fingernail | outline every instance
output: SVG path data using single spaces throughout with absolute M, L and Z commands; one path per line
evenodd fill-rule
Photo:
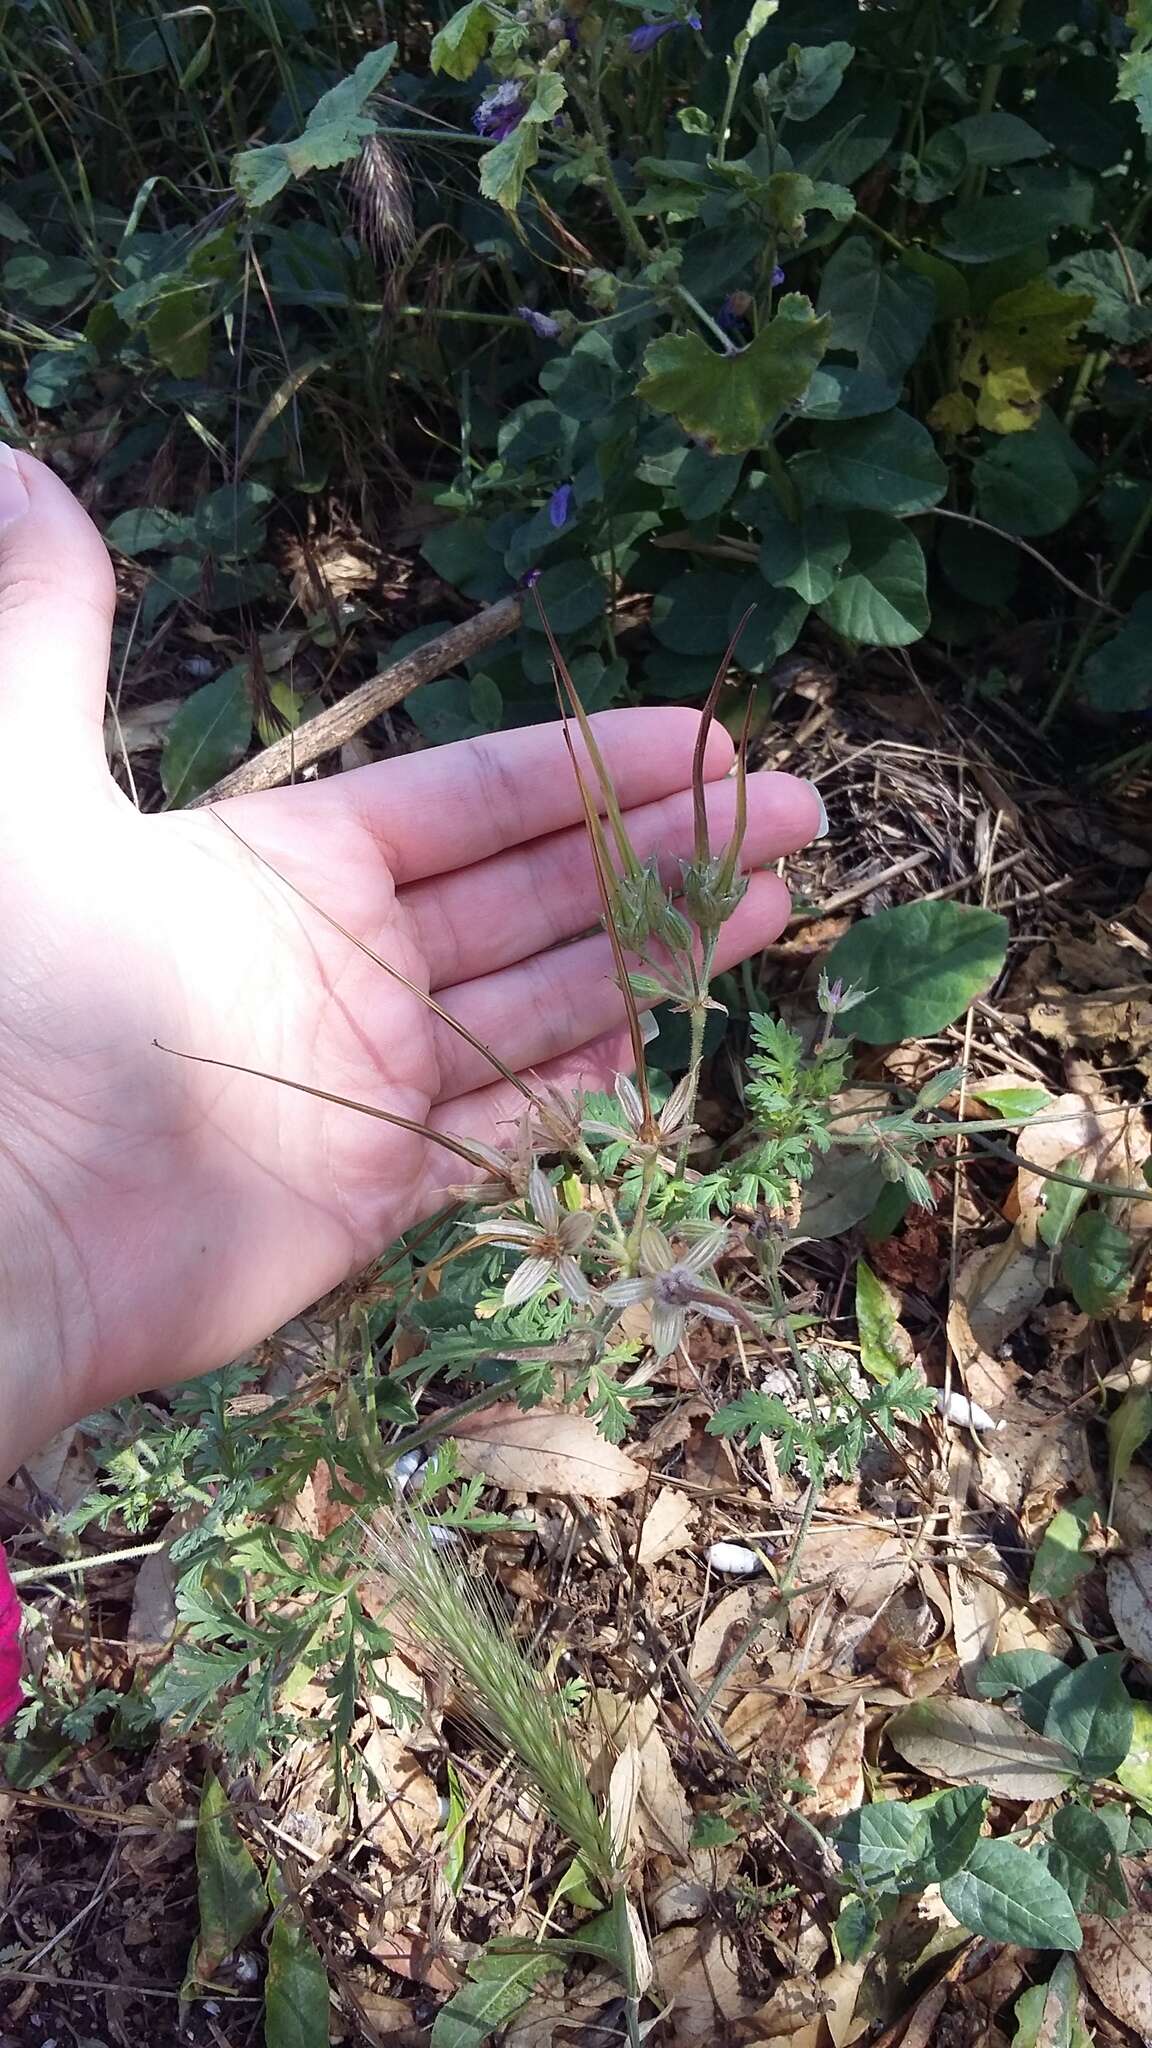
M 829 822 L 826 807 L 820 791 L 816 784 L 810 780 L 806 780 L 804 784 L 812 793 L 816 800 L 819 808 L 819 816 L 818 829 L 813 836 L 816 841 L 828 837 L 829 829 Z
M 29 495 L 17 465 L 14 451 L 7 444 L 0 442 L 0 531 L 23 516 L 29 508 Z

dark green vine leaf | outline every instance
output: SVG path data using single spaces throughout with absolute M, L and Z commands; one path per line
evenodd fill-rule
M 649 345 L 644 358 L 645 374 L 636 391 L 656 411 L 671 413 L 686 431 L 698 436 L 717 454 L 739 454 L 757 445 L 785 407 L 801 398 L 824 352 L 827 322 L 815 316 L 810 302 L 800 294 L 790 294 L 781 301 L 775 318 L 766 324 L 748 347 L 723 356 L 698 334 L 662 337 Z
M 818 607 L 820 618 L 846 640 L 860 645 L 899 646 L 915 643 L 927 630 L 930 622 L 925 558 L 917 538 L 898 520 L 879 512 L 846 513 L 850 550 L 835 586 Z
M 1064 1242 L 1061 1257 L 1061 1269 L 1079 1307 L 1090 1316 L 1108 1316 L 1124 1303 L 1131 1287 L 1134 1250 L 1133 1240 L 1100 1210 L 1081 1211 Z
M 184 701 L 168 728 L 161 758 L 161 777 L 170 806 L 187 805 L 235 766 L 252 741 L 252 715 L 244 665 L 239 665 L 198 689 Z
M 808 505 L 874 510 L 904 517 L 927 510 L 945 497 L 949 474 L 927 429 L 905 412 L 897 411 L 840 426 L 828 425 L 814 429 L 814 446 L 794 458 L 788 471 Z
M 959 1018 L 976 997 L 992 987 L 1009 949 L 1009 921 L 992 911 L 958 903 L 902 903 L 861 920 L 834 944 L 828 958 L 829 980 L 872 991 L 852 1014 L 854 1035 L 870 1044 L 892 1044 L 901 1038 L 927 1038 Z
M 1005 1840 L 978 1841 L 964 1870 L 945 1880 L 940 1889 L 944 1903 L 962 1925 L 995 1941 L 1031 1948 L 1079 1950 L 1082 1940 L 1081 1928 L 1068 1894 L 1037 1856 Z
M 1091 1781 L 1110 1776 L 1128 1755 L 1133 1733 L 1133 1706 L 1120 1677 L 1125 1660 L 1123 1653 L 1109 1652 L 1090 1659 L 1063 1675 L 1050 1694 L 1044 1734 L 1071 1749 L 1078 1759 L 1083 1776 Z

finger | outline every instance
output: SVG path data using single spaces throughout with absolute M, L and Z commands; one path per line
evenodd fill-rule
M 428 1118 L 430 1128 L 501 1149 L 510 1147 L 526 1107 L 525 1098 L 506 1082 L 497 1082 L 435 1107 Z M 532 1084 L 546 1083 L 566 1097 L 573 1098 L 581 1091 L 611 1093 L 616 1074 L 629 1069 L 631 1061 L 630 1042 L 626 1031 L 609 1032 L 540 1067 L 524 1077 Z M 435 1146 L 428 1146 L 429 1156 L 417 1198 L 421 1214 L 431 1214 L 444 1203 L 448 1188 L 460 1185 L 463 1177 L 452 1156 Z
M 375 842 L 398 884 L 448 873 L 580 821 L 583 811 L 559 720 L 378 762 L 313 785 L 238 800 L 228 808 L 240 831 L 259 833 L 290 805 L 295 828 L 344 833 L 350 824 Z M 685 707 L 627 708 L 598 714 L 590 720 L 621 804 L 626 808 L 656 800 L 688 785 L 700 715 Z M 727 774 L 735 753 L 729 735 L 715 723 L 709 735 L 704 772 L 711 781 Z M 578 757 L 591 773 L 579 734 L 572 731 Z
M 46 759 L 53 782 L 73 772 L 104 778 L 103 716 L 115 586 L 110 560 L 95 527 L 62 481 L 35 458 L 0 444 L 0 738 L 8 791 L 26 790 L 39 777 L 38 763 Z
M 438 993 L 438 1002 L 517 1073 L 533 1068 L 620 1027 L 626 1016 L 623 999 L 612 977 L 612 952 L 606 934 L 537 954 L 529 961 Z M 775 939 L 787 921 L 790 906 L 787 888 L 774 874 L 753 874 L 746 895 L 721 932 L 714 971 L 718 973 Z M 438 1019 L 434 1028 L 440 1102 L 473 1091 L 489 1078 L 491 1069 L 478 1053 Z
M 508 851 L 445 878 L 414 883 L 399 898 L 412 923 L 415 941 L 427 963 L 433 990 L 489 974 L 587 930 L 598 921 L 601 906 L 586 832 L 579 826 L 541 838 L 527 848 Z M 748 780 L 748 823 L 741 863 L 748 870 L 798 850 L 820 830 L 822 806 L 812 786 L 787 775 L 761 772 Z M 625 815 L 629 834 L 641 860 L 657 855 L 665 886 L 679 886 L 681 859 L 691 856 L 693 841 L 692 798 L 687 789 L 659 802 L 638 807 Z M 736 784 L 730 778 L 709 785 L 708 803 L 711 843 L 717 849 L 724 845 L 734 825 Z

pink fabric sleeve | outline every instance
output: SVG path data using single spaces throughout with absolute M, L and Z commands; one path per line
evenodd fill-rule
M 4 1551 L 0 1546 L 0 1726 L 10 1720 L 22 1703 L 23 1697 L 20 1680 L 22 1662 L 20 1643 L 21 1608 L 10 1577 Z

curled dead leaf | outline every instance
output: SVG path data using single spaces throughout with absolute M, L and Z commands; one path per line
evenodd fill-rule
M 1146 1900 L 1124 1916 L 1110 1921 L 1090 1915 L 1083 1923 L 1083 1945 L 1077 1957 L 1078 1966 L 1093 1993 L 1107 2009 L 1142 2041 L 1152 2040 L 1152 1913 Z M 1128 1865 L 1128 1874 L 1138 1886 L 1142 1876 L 1137 1866 Z

